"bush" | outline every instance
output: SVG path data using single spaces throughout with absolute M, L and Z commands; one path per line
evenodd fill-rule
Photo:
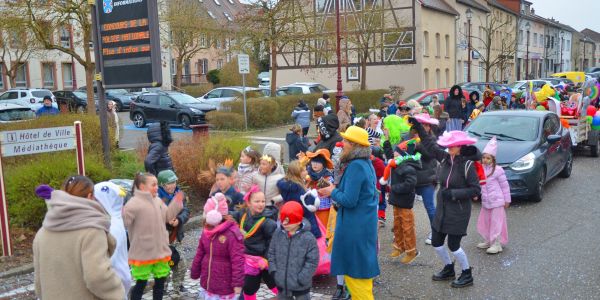
M 26 227 L 36 229 L 41 226 L 46 210 L 46 203 L 35 195 L 35 188 L 41 184 L 47 184 L 55 188 L 59 188 L 65 179 L 69 177 L 77 174 L 77 170 L 74 151 L 64 151 L 62 152 L 40 154 L 33 156 L 25 156 L 23 157 L 33 158 L 29 163 L 17 165 L 13 164 L 5 167 L 5 181 L 6 193 L 9 205 L 8 208 L 11 224 L 21 227 Z M 103 165 L 101 156 L 87 154 L 86 157 L 86 175 L 96 182 L 104 181 L 110 179 L 111 174 Z
M 184 89 L 185 93 L 197 98 L 198 97 L 202 96 L 207 93 L 214 88 L 213 84 L 211 83 L 204 83 L 200 84 L 187 86 Z
M 131 179 L 135 177 L 136 173 L 144 170 L 144 166 L 143 162 L 139 157 L 135 151 L 115 151 L 112 157 L 112 178 L 125 179 Z
M 210 70 L 207 74 L 207 81 L 213 84 L 214 85 L 216 85 L 220 83 L 220 70 L 216 69 L 212 69 L 214 70 Z
M 281 110 L 277 101 L 273 98 L 251 98 L 247 100 L 248 123 L 251 128 L 263 128 L 276 125 L 282 125 L 280 114 L 286 113 Z M 243 120 L 244 111 L 242 99 L 225 103 L 225 110 L 241 115 Z M 240 129 L 244 129 L 243 125 Z
M 384 94 L 389 91 L 383 90 L 367 90 L 365 91 L 355 91 L 345 92 L 344 94 L 350 98 L 353 105 L 357 113 L 361 113 L 368 112 L 370 108 L 380 109 L 380 100 Z M 332 102 L 335 102 L 335 99 L 332 99 Z
M 244 118 L 243 114 L 228 112 L 216 111 L 212 111 L 207 114 L 207 120 L 209 124 L 213 125 L 215 129 L 222 130 L 233 130 L 242 129 L 245 127 Z
M 242 86 L 242 76 L 239 72 L 237 57 L 233 57 L 231 61 L 223 66 L 219 74 L 220 84 L 223 86 Z M 250 64 L 250 73 L 245 75 L 246 86 L 253 87 L 258 86 L 258 68 L 256 64 L 251 61 Z

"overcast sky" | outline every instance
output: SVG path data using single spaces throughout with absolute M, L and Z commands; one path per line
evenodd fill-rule
M 586 28 L 588 28 L 600 33 L 600 0 L 528 0 L 531 2 L 536 14 L 546 18 L 553 18 L 564 24 L 566 24 L 580 31 Z

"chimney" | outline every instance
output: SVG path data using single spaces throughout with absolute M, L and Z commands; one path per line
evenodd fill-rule
M 535 15 L 535 11 L 534 8 L 531 8 L 531 15 Z

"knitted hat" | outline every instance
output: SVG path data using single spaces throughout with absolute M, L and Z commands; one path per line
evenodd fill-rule
M 351 142 L 353 142 L 366 147 L 370 146 L 369 140 L 368 139 L 368 135 L 367 131 L 359 127 L 355 126 L 350 126 L 344 133 L 340 133 L 343 138 Z
M 203 215 L 205 219 L 207 224 L 214 226 L 218 225 L 222 220 L 224 215 L 228 215 L 228 206 L 226 197 L 221 193 L 216 193 L 214 196 L 208 199 L 204 207 L 204 211 Z
M 497 140 L 496 136 L 493 136 L 490 140 L 485 147 L 483 151 L 484 154 L 489 154 L 495 157 L 497 153 Z
M 273 156 L 276 160 L 277 161 L 281 160 L 281 145 L 280 145 L 276 143 L 270 142 L 266 144 L 263 150 L 263 154 L 265 155 L 269 155 Z
M 302 222 L 304 212 L 302 206 L 298 202 L 294 201 L 289 201 L 283 205 L 280 212 L 280 221 L 283 223 L 288 218 L 288 224 L 297 224 Z

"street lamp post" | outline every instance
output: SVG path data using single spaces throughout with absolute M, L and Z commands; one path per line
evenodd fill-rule
M 468 60 L 467 81 L 471 82 L 471 31 L 471 26 L 472 12 L 470 8 L 467 8 L 466 12 L 465 12 L 468 24 L 467 32 L 468 36 L 468 43 L 467 50 Z
M 339 102 L 342 96 L 342 90 L 341 67 L 341 45 L 340 22 L 340 8 L 339 8 L 341 0 L 336 0 L 335 10 L 336 16 L 336 45 L 337 67 L 337 82 L 336 105 L 336 111 L 339 111 Z
M 586 44 L 588 39 L 586 35 L 584 38 L 583 49 L 583 58 L 581 66 L 581 70 L 584 71 L 585 69 L 586 63 L 585 65 L 586 55 Z
M 530 32 L 530 24 L 528 21 L 525 25 L 526 33 L 526 71 L 525 78 L 526 80 L 529 79 L 529 50 Z
M 563 54 L 564 38 L 564 31 L 560 31 L 561 44 L 560 47 L 560 72 L 563 72 Z

